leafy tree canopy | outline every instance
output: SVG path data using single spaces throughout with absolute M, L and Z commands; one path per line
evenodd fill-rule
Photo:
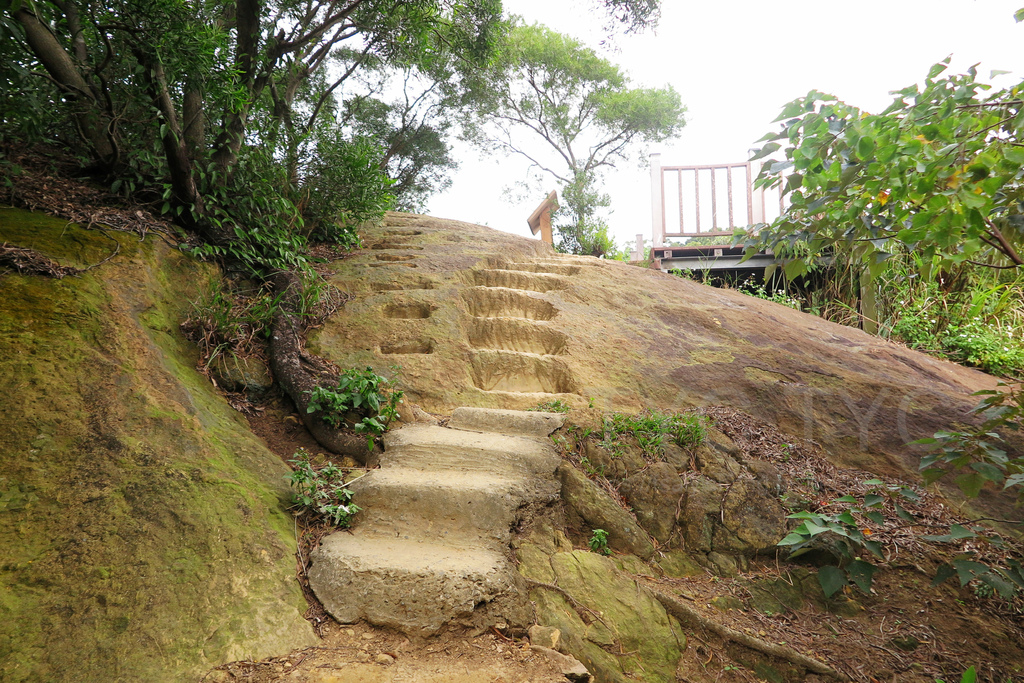
M 781 113 L 782 130 L 762 138 L 767 143 L 753 158 L 784 158 L 766 162 L 757 182 L 759 186 L 780 186 L 791 202 L 787 212 L 750 241 L 749 253 L 765 247 L 792 258 L 784 268 L 790 278 L 805 272 L 823 250 L 833 247 L 846 249 L 875 276 L 884 269 L 887 258 L 905 249 L 916 252 L 927 269 L 944 268 L 956 263 L 973 262 L 995 267 L 1020 267 L 1024 225 L 1024 83 L 998 90 L 978 81 L 974 66 L 965 74 L 945 74 L 949 59 L 933 66 L 924 82 L 895 92 L 895 101 L 881 114 L 869 114 L 816 90 L 788 104 Z
M 684 123 L 683 110 L 678 94 L 669 86 L 661 89 L 634 87 L 620 68 L 577 41 L 538 25 L 519 25 L 514 25 L 491 67 L 480 76 L 481 101 L 466 123 L 467 137 L 486 148 L 519 155 L 529 160 L 536 171 L 547 174 L 563 184 L 563 199 L 570 221 L 559 226 L 567 249 L 579 253 L 605 252 L 601 242 L 607 242 L 606 230 L 596 212 L 608 203 L 606 196 L 599 191 L 600 171 L 633 158 L 647 145 L 675 137 Z

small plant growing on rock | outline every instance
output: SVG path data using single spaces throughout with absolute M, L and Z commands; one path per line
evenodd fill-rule
M 290 461 L 295 469 L 285 477 L 289 484 L 296 489 L 292 497 L 293 506 L 322 516 L 335 526 L 343 528 L 350 527 L 353 516 L 362 509 L 351 502 L 352 492 L 345 485 L 345 471 L 330 462 L 318 468 L 311 463 L 309 453 L 303 449 L 299 449 Z
M 549 402 L 540 403 L 534 408 L 527 409 L 528 411 L 543 412 L 568 413 L 571 408 L 568 403 L 565 402 L 560 399 L 556 399 Z
M 309 393 L 308 413 L 322 411 L 322 419 L 333 427 L 339 428 L 346 424 L 347 417 L 352 414 L 351 425 L 357 434 L 366 434 L 368 449 L 372 451 L 375 437 L 381 435 L 386 431 L 391 420 L 397 417 L 397 407 L 403 395 L 402 391 L 395 389 L 391 380 L 377 374 L 368 366 L 365 370 L 351 369 L 342 372 L 335 387 L 317 387 Z
M 622 437 L 631 436 L 635 439 L 642 452 L 649 458 L 658 459 L 662 457 L 666 438 L 671 442 L 684 448 L 691 448 L 701 445 L 706 438 L 707 431 L 704 422 L 700 416 L 688 414 L 661 413 L 653 409 L 634 415 L 615 413 L 606 419 L 603 446 L 614 452 Z
M 588 544 L 592 551 L 604 555 L 610 555 L 611 551 L 608 547 L 608 532 L 602 529 L 594 529 Z

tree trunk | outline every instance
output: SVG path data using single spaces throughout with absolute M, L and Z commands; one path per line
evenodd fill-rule
M 33 12 L 24 6 L 13 13 L 14 19 L 24 28 L 26 40 L 33 53 L 59 88 L 73 101 L 73 118 L 81 136 L 93 149 L 96 159 L 103 171 L 111 171 L 118 161 L 118 150 L 111 134 L 111 118 L 98 103 L 92 89 L 77 67 L 74 60 L 65 50 L 50 31 Z
M 201 158 L 205 148 L 205 135 L 204 102 L 202 93 L 195 85 L 190 83 L 183 100 L 183 111 L 184 139 L 188 154 L 194 161 Z
M 203 199 L 196 185 L 193 172 L 193 162 L 188 150 L 175 105 L 170 95 L 163 64 L 141 46 L 137 46 L 132 50 L 143 69 L 148 91 L 154 107 L 160 112 L 162 122 L 160 138 L 169 170 L 172 190 L 176 204 L 186 209 L 179 215 L 187 225 L 201 228 L 208 240 L 221 244 L 233 237 L 225 231 L 202 225 L 201 218 L 204 212 Z
M 260 4 L 258 0 L 238 0 L 234 5 L 234 19 L 237 33 L 235 56 L 235 67 L 240 75 L 238 84 L 245 95 L 245 99 L 238 107 L 228 111 L 221 132 L 216 141 L 213 159 L 220 176 L 220 182 L 226 183 L 231 169 L 234 165 L 243 141 L 251 102 L 258 96 L 255 86 L 256 59 L 259 39 Z
M 271 282 L 280 302 L 273 316 L 270 344 L 270 363 L 273 374 L 280 387 L 291 397 L 309 432 L 322 446 L 333 453 L 350 456 L 362 463 L 374 464 L 381 451 L 378 445 L 370 452 L 365 437 L 343 432 L 330 426 L 322 417 L 319 411 L 312 413 L 307 412 L 310 392 L 323 383 L 337 379 L 324 369 L 316 369 L 314 359 L 304 354 L 302 346 L 302 329 L 300 321 L 295 313 L 298 309 L 302 290 L 301 280 L 294 273 L 280 272 L 271 277 Z

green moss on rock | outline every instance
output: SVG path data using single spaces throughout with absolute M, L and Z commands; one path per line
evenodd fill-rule
M 598 680 L 615 682 L 633 680 L 674 682 L 677 663 L 686 645 L 686 638 L 679 624 L 645 591 L 638 589 L 630 575 L 622 570 L 623 561 L 582 550 L 566 551 L 561 544 L 549 542 L 549 529 L 543 527 L 519 548 L 520 572 L 536 581 L 557 585 L 587 609 L 578 611 L 562 593 L 541 587 L 535 588 L 530 595 L 537 607 L 537 619 L 540 624 L 561 629 L 563 648 L 583 662 Z
M 63 263 L 80 267 L 101 261 L 119 241 L 121 252 L 115 259 L 80 276 L 58 280 L 9 274 L 1 277 L 4 295 L 0 301 L 0 372 L 8 388 L 2 397 L 6 428 L 0 432 L 0 679 L 14 681 L 180 681 L 227 660 L 262 657 L 312 643 L 315 636 L 301 616 L 305 604 L 294 578 L 294 540 L 284 501 L 284 464 L 270 454 L 194 368 L 194 353 L 176 332 L 186 302 L 216 273 L 153 239 L 140 243 L 135 235 L 89 231 L 47 217 L 8 209 L 0 211 L 0 240 L 38 250 Z

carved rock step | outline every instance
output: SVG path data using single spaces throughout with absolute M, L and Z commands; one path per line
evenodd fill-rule
M 467 431 L 486 432 L 498 432 L 510 435 L 544 438 L 548 436 L 564 424 L 564 414 L 535 411 L 521 411 L 466 407 L 460 407 L 453 412 L 449 424 L 450 428 Z
M 404 539 L 431 538 L 453 543 L 500 548 L 510 541 L 512 527 L 517 521 L 516 511 L 522 506 L 533 501 L 549 501 L 558 497 L 558 484 L 552 480 L 523 480 L 474 471 L 428 470 L 393 467 L 373 471 L 353 485 L 355 503 L 363 509 L 359 514 L 358 528 L 367 535 Z
M 469 618 L 479 606 L 496 601 L 495 606 L 499 611 L 504 603 L 515 603 L 516 590 L 514 572 L 504 555 L 498 552 L 442 543 L 362 536 L 357 533 L 336 533 L 325 538 L 320 548 L 313 552 L 309 579 L 326 610 L 342 623 L 353 623 L 361 618 L 377 625 L 395 628 L 410 635 L 427 636 L 435 633 L 450 622 Z M 496 621 L 505 615 L 491 613 L 490 617 Z
M 490 270 L 473 270 L 474 284 L 478 286 L 506 288 L 544 293 L 549 291 L 565 289 L 569 283 L 563 276 L 546 273 L 539 273 L 517 270 L 488 269 Z
M 382 468 L 403 467 L 418 469 L 450 469 L 487 472 L 505 476 L 552 476 L 560 461 L 550 444 L 539 439 L 491 433 L 482 434 L 427 425 L 410 425 L 385 435 L 385 452 L 381 459 Z
M 410 425 L 386 434 L 381 467 L 354 484 L 355 502 L 363 508 L 351 532 L 337 532 L 324 539 L 322 546 L 311 553 L 310 585 L 329 613 L 344 624 L 361 619 L 417 636 L 431 635 L 451 622 L 481 629 L 502 621 L 525 626 L 533 617 L 516 573 L 507 558 L 511 529 L 532 503 L 556 500 L 560 486 L 553 473 L 561 461 L 546 437 L 465 431 L 425 425 Z M 469 411 L 460 412 L 456 424 L 545 435 L 562 423 L 559 415 L 510 411 Z

